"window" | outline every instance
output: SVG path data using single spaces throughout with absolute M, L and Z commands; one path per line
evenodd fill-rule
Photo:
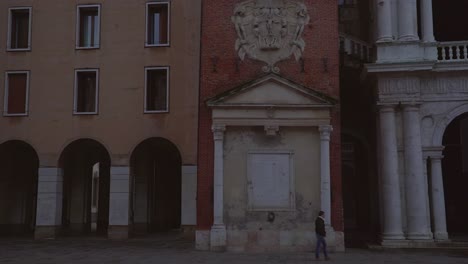
M 146 68 L 145 87 L 145 113 L 164 112 L 168 112 L 168 101 L 169 93 L 168 89 L 169 85 L 169 67 L 154 67 L 152 68 Z
M 13 71 L 11 72 L 7 72 L 5 76 L 5 82 L 4 105 L 4 116 L 26 116 L 28 113 L 28 101 L 29 79 L 29 71 Z
M 32 7 L 20 7 L 16 8 L 9 8 L 8 33 L 8 37 L 7 50 L 18 51 L 30 50 L 31 46 L 31 13 Z
M 269 211 L 285 211 L 294 210 L 295 206 L 295 195 L 293 161 L 293 151 L 275 151 L 249 151 L 248 156 L 247 174 L 248 180 L 248 202 L 250 210 Z
M 100 44 L 100 5 L 82 5 L 77 7 L 77 26 L 76 47 L 80 49 L 84 49 L 99 48 Z
M 87 69 L 85 70 L 75 70 L 75 79 L 74 102 L 74 114 L 98 114 L 98 83 L 99 73 L 97 69 Z
M 169 26 L 170 16 L 169 12 L 170 8 L 170 2 L 153 2 L 151 3 L 147 3 L 146 18 L 146 46 L 169 46 Z

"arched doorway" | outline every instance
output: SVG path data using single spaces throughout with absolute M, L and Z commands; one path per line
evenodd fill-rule
M 35 150 L 28 144 L 22 141 L 15 140 L 6 142 L 0 145 L 0 235 L 33 234 L 35 223 L 35 214 L 37 195 L 37 184 L 39 163 L 39 159 Z
M 132 209 L 133 233 L 137 234 L 167 231 L 180 228 L 181 220 L 181 158 L 180 153 L 176 146 L 168 140 L 161 138 L 152 138 L 146 140 L 139 144 L 133 152 L 131 158 L 131 171 L 133 184 Z
M 64 181 L 63 196 L 62 222 L 64 234 L 68 235 L 73 234 L 94 234 L 103 235 L 107 234 L 109 211 L 110 171 L 110 166 L 111 162 L 109 154 L 105 147 L 97 141 L 89 139 L 80 139 L 68 145 L 63 152 L 60 158 L 60 166 L 63 170 L 63 177 Z
M 443 154 L 444 158 L 442 162 L 444 183 L 445 198 L 447 222 L 447 230 L 451 239 L 456 239 L 460 237 L 468 238 L 468 192 L 465 190 L 468 185 L 468 113 L 465 113 L 454 120 L 450 123 L 445 132 L 443 139 L 443 144 L 445 147 Z

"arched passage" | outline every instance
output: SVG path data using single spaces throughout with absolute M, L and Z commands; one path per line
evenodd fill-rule
M 111 162 L 109 154 L 105 147 L 97 141 L 89 139 L 80 139 L 68 145 L 62 153 L 60 159 L 60 166 L 63 171 L 64 186 L 63 191 L 63 200 L 62 223 L 65 234 L 100 234 L 104 235 L 107 233 L 109 210 L 110 174 L 110 166 Z
M 460 235 L 464 236 L 468 235 L 468 203 L 468 192 L 466 192 L 466 186 L 468 186 L 468 112 L 456 118 L 448 125 L 443 138 L 443 144 L 445 147 L 443 154 L 444 158 L 442 162 L 444 183 L 445 198 L 447 222 L 447 230 L 451 238 L 456 237 Z
M 144 141 L 137 146 L 133 152 L 131 158 L 131 170 L 133 183 L 132 210 L 133 229 L 134 233 L 150 233 L 170 230 L 180 228 L 181 220 L 181 158 L 180 153 L 176 146 L 168 140 L 161 138 L 152 138 Z
M 28 144 L 22 141 L 7 141 L 0 145 L 0 234 L 5 235 L 29 234 L 33 232 L 35 223 L 35 213 L 37 194 L 37 180 L 38 176 L 39 160 L 35 150 Z

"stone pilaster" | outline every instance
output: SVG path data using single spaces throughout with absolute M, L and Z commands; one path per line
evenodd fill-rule
M 223 185 L 224 175 L 223 171 L 224 167 L 223 162 L 223 158 L 224 136 L 225 126 L 221 125 L 213 125 L 212 129 L 213 133 L 214 145 L 214 202 L 214 222 L 210 232 L 210 249 L 213 251 L 224 251 L 226 248 L 226 229 L 223 218 L 223 212 L 224 214 L 223 205 L 224 207 L 223 195 L 224 183 Z
M 321 142 L 320 147 L 320 164 L 321 186 L 321 208 L 325 213 L 325 219 L 327 224 L 331 226 L 331 195 L 330 172 L 330 136 L 333 129 L 331 125 L 319 126 L 320 138 Z

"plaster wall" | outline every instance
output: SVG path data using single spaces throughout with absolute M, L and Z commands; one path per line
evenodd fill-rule
M 282 127 L 276 137 L 267 137 L 262 127 L 228 127 L 225 137 L 224 154 L 224 201 L 225 206 L 224 214 L 227 231 L 227 244 L 228 250 L 237 251 L 258 251 L 287 250 L 291 249 L 300 250 L 310 249 L 315 240 L 314 221 L 320 209 L 320 139 L 317 128 Z M 288 211 L 271 211 L 275 216 L 274 221 L 268 222 L 268 211 L 253 211 L 248 209 L 247 168 L 248 152 L 254 150 L 274 151 L 279 150 L 289 150 L 293 151 L 295 203 L 295 209 Z
M 171 0 L 170 47 L 145 48 L 145 0 L 115 0 L 111 1 L 97 0 L 92 3 L 101 5 L 101 45 L 99 49 L 87 50 L 75 50 L 76 5 L 91 3 L 85 0 L 66 1 L 60 0 L 2 0 L 0 4 L 0 65 L 0 108 L 3 112 L 5 71 L 22 70 L 30 70 L 29 113 L 27 117 L 0 117 L 0 143 L 13 139 L 23 140 L 31 144 L 36 150 L 40 158 L 41 167 L 56 167 L 61 151 L 71 142 L 80 138 L 90 138 L 95 139 L 104 145 L 110 153 L 113 165 L 128 166 L 130 153 L 137 144 L 150 137 L 163 137 L 173 142 L 180 150 L 184 164 L 197 164 L 197 134 L 199 59 L 201 0 Z M 82 68 L 99 68 L 99 115 L 73 116 L 74 70 Z M 151 66 L 170 66 L 169 113 L 153 114 L 144 114 L 145 68 Z M 8 8 L 14 6 L 32 6 L 32 50 L 27 52 L 6 52 Z

